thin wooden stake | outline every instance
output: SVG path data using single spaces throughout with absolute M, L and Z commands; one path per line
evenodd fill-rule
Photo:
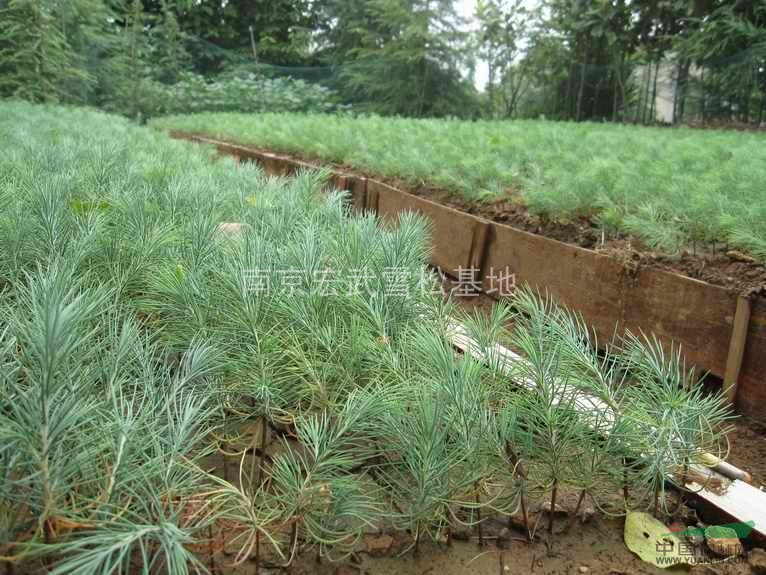
M 419 557 L 420 532 L 420 524 L 419 521 L 416 527 L 416 538 L 414 547 L 414 551 L 413 553 L 415 557 Z
M 226 481 L 229 481 L 229 465 L 228 458 L 225 451 L 222 447 L 222 443 L 219 442 L 219 449 L 221 453 L 223 460 L 223 473 L 224 477 L 222 478 Z
M 751 301 L 747 297 L 739 296 L 737 301 L 737 305 L 735 314 L 726 366 L 723 388 L 723 392 L 727 399 L 731 404 L 735 404 L 736 400 L 738 382 L 746 345 L 751 313 Z
M 259 575 L 260 559 L 260 530 L 256 531 L 255 554 L 255 575 Z
M 259 464 L 258 465 L 257 484 L 259 488 L 263 485 L 263 463 L 265 455 L 265 451 L 267 446 L 269 428 L 267 420 L 264 415 L 261 420 L 261 439 L 260 452 L 258 460 Z
M 627 462 L 626 458 L 623 458 L 623 495 L 626 512 L 629 507 L 629 488 L 628 469 Z
M 528 514 L 527 509 L 526 503 L 526 499 L 523 487 L 522 486 L 521 503 L 522 513 L 527 541 L 530 542 L 532 541 L 532 536 L 530 531 Z
M 661 476 L 657 478 L 659 483 L 655 486 L 654 495 L 654 509 L 655 517 L 660 518 L 660 497 L 659 497 L 662 481 L 663 481 Z
M 556 507 L 556 503 L 558 487 L 558 481 L 554 479 L 553 487 L 552 485 L 550 515 L 548 527 L 548 533 L 551 534 L 553 533 L 554 521 Z

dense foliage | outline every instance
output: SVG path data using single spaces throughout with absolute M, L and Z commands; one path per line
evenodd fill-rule
M 759 123 L 766 120 L 766 4 L 762 2 L 703 0 L 658 0 L 637 2 L 589 0 L 577 1 L 548 0 L 531 4 L 513 0 L 480 0 L 477 15 L 479 22 L 479 44 L 490 67 L 489 110 L 495 116 L 517 115 L 638 122 L 723 121 Z
M 766 139 L 763 135 L 692 130 L 674 130 L 589 123 L 577 124 L 535 121 L 473 122 L 271 114 L 256 116 L 204 114 L 163 118 L 155 126 L 206 134 L 345 164 L 384 175 L 404 178 L 415 184 L 432 183 L 476 201 L 504 198 L 524 203 L 530 210 L 556 220 L 590 219 L 608 237 L 624 233 L 671 254 L 693 244 L 728 242 L 766 261 Z
M 319 84 L 310 84 L 303 81 L 286 78 L 269 78 L 251 74 L 226 77 L 208 81 L 202 76 L 194 74 L 185 74 L 173 85 L 155 84 L 153 97 L 156 98 L 157 110 L 160 114 L 189 113 L 202 111 L 219 112 L 246 111 L 252 113 L 272 112 L 276 110 L 287 112 L 332 112 L 339 109 L 332 92 Z
M 266 552 L 270 561 L 288 564 L 304 549 L 335 560 L 352 550 L 365 529 L 409 529 L 415 548 L 425 536 L 440 537 L 457 524 L 475 524 L 481 511 L 510 515 L 528 498 L 571 488 L 609 512 L 665 504 L 665 486 L 709 450 L 720 451 L 723 399 L 703 395 L 676 353 L 668 357 L 654 340 L 626 337 L 603 359 L 580 320 L 527 291 L 491 312 L 463 318 L 477 354 L 457 355 L 448 340 L 450 310 L 426 270 L 426 223 L 408 213 L 386 229 L 370 214 L 350 218 L 343 194 L 323 193 L 323 172 L 302 173 L 293 179 L 267 178 L 255 165 L 238 165 L 116 117 L 89 111 L 15 103 L 2 105 L 0 122 L 0 401 L 0 558 L 26 568 L 40 564 L 52 573 L 184 573 L 206 570 L 224 541 L 237 563 Z M 495 341 L 510 343 L 527 359 L 511 363 L 496 353 Z M 235 477 L 211 473 L 223 452 L 237 462 Z M 627 374 L 641 385 L 624 385 Z
M 270 78 L 255 65 L 254 70 L 243 68 L 241 55 L 203 75 L 195 72 L 197 62 L 196 43 L 179 25 L 180 10 L 172 2 L 165 2 L 155 11 L 149 10 L 138 0 L 111 3 L 100 0 L 75 0 L 71 2 L 49 2 L 41 0 L 11 0 L 5 8 L 0 2 L 0 96 L 10 96 L 34 101 L 91 104 L 138 119 L 165 113 L 204 111 L 301 111 L 324 112 L 336 110 L 338 100 L 332 89 L 288 77 Z
M 11 94 L 34 100 L 90 103 L 139 118 L 161 112 L 154 84 L 174 85 L 183 73 L 195 74 L 216 85 L 234 69 L 321 84 L 361 111 L 411 116 L 507 117 L 539 117 L 642 122 L 711 121 L 760 123 L 766 119 L 766 4 L 744 0 L 655 0 L 635 3 L 622 0 L 536 0 L 478 0 L 472 22 L 462 17 L 456 0 L 199 0 L 73 0 L 65 3 L 42 0 L 5 0 L 0 2 L 0 95 Z M 478 66 L 487 66 L 486 90 L 479 94 L 473 78 Z M 200 88 L 199 100 L 209 102 L 209 91 L 202 82 L 184 83 L 177 91 Z M 305 92 L 299 85 L 288 100 Z M 252 110 L 245 101 L 240 111 Z M 215 98 L 216 111 L 223 105 Z

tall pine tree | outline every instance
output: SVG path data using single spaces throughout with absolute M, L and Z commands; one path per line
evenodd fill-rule
M 43 0 L 10 0 L 5 8 L 0 11 L 0 94 L 41 102 L 59 102 L 73 99 L 72 84 L 87 83 L 91 77 L 79 66 L 80 57 L 68 41 L 62 26 L 61 14 L 55 11 L 56 4 Z
M 356 46 L 350 46 L 342 56 L 344 85 L 353 100 L 373 111 L 410 116 L 429 116 L 463 112 L 473 109 L 475 103 L 472 85 L 463 78 L 465 34 L 459 31 L 459 18 L 456 13 L 453 0 L 368 0 L 364 3 L 365 11 L 346 11 L 349 15 L 363 19 L 351 22 L 337 22 L 335 26 L 351 26 L 354 31 Z

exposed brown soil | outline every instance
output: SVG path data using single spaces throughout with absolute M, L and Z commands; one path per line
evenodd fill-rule
M 337 563 L 324 562 L 317 564 L 312 553 L 301 554 L 289 572 L 295 575 L 393 575 L 496 575 L 517 574 L 566 575 L 586 574 L 597 575 L 634 575 L 689 572 L 683 569 L 662 570 L 643 562 L 631 553 L 624 545 L 622 521 L 617 519 L 594 519 L 590 524 L 576 526 L 570 531 L 557 534 L 549 545 L 542 539 L 531 544 L 522 541 L 521 533 L 513 533 L 513 540 L 497 542 L 497 535 L 501 528 L 499 524 L 486 524 L 488 542 L 480 548 L 477 541 L 455 541 L 451 547 L 436 543 L 423 544 L 417 558 L 411 550 L 400 555 L 412 542 L 405 536 L 371 535 L 371 540 L 391 537 L 393 542 L 389 550 L 377 557 L 363 550 L 356 558 Z M 691 572 L 698 574 L 745 575 L 752 572 L 746 564 L 717 564 L 709 571 L 698 569 Z M 250 574 L 256 572 L 251 562 L 238 569 L 224 572 Z M 260 568 L 260 574 L 275 574 L 282 571 Z
M 730 445 L 730 454 L 726 461 L 752 474 L 752 485 L 766 490 L 766 426 L 748 418 L 743 417 L 734 421 L 735 430 L 729 435 Z
M 479 535 L 476 527 L 457 528 L 453 533 L 452 542 L 423 540 L 415 554 L 412 534 L 387 528 L 370 528 L 349 557 L 337 562 L 317 561 L 316 551 L 301 543 L 302 550 L 288 569 L 279 566 L 285 563 L 266 542 L 261 549 L 259 575 L 286 573 L 294 575 L 386 575 L 392 573 L 403 575 L 451 575 L 466 574 L 489 575 L 522 574 L 563 575 L 576 574 L 613 575 L 675 573 L 746 575 L 752 571 L 742 558 L 739 563 L 717 563 L 711 566 L 662 570 L 642 561 L 627 548 L 623 540 L 624 518 L 601 515 L 586 501 L 576 519 L 570 526 L 573 511 L 577 505 L 577 492 L 570 490 L 560 490 L 556 507 L 556 523 L 552 537 L 546 533 L 550 505 L 535 499 L 530 499 L 530 525 L 536 527 L 534 540 L 530 543 L 526 539 L 521 515 L 517 513 L 509 523 L 505 517 L 486 517 L 482 525 L 483 546 L 479 546 Z M 218 573 L 233 574 L 256 574 L 254 555 L 238 566 L 233 566 L 237 548 L 218 544 L 214 564 Z M 709 521 L 673 498 L 669 506 L 678 511 L 665 523 L 680 522 L 692 527 L 698 519 Z M 238 458 L 228 458 L 228 480 L 237 484 Z M 607 507 L 615 511 L 619 510 L 622 493 L 615 493 L 607 498 Z M 231 533 L 222 524 L 216 538 L 220 542 L 231 537 Z M 222 475 L 224 458 L 219 455 L 213 459 L 217 473 Z M 273 533 L 286 549 L 288 535 Z M 266 452 L 273 454 L 279 449 L 273 440 Z
M 643 267 L 659 268 L 730 289 L 744 294 L 766 293 L 766 266 L 749 256 L 722 244 L 696 248 L 674 256 L 660 253 L 650 249 L 635 238 L 621 235 L 602 236 L 602 231 L 587 218 L 571 222 L 561 222 L 541 217 L 530 212 L 511 191 L 507 196 L 484 202 L 471 201 L 456 194 L 427 184 L 414 184 L 398 178 L 384 177 L 345 165 L 337 164 L 309 156 L 277 152 L 226 140 L 218 140 L 263 153 L 275 153 L 281 156 L 318 166 L 331 166 L 343 172 L 376 179 L 387 183 L 404 191 L 492 221 L 613 256 L 622 262 L 631 272 Z M 209 137 L 199 133 L 198 137 Z M 174 134 L 180 138 L 184 134 Z
M 700 249 L 697 253 L 684 252 L 677 256 L 669 256 L 649 249 L 637 239 L 623 236 L 602 237 L 602 232 L 588 219 L 565 223 L 546 219 L 530 213 L 524 206 L 510 198 L 501 198 L 485 203 L 471 202 L 448 192 L 424 186 L 405 188 L 409 192 L 493 221 L 510 225 L 516 228 L 610 255 L 620 260 L 628 269 L 635 270 L 641 267 L 654 267 L 745 293 L 759 292 L 766 289 L 766 266 L 747 255 L 735 250 L 727 250 L 721 245 L 716 251 Z

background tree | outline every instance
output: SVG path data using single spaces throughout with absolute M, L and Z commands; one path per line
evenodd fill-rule
M 11 0 L 0 12 L 0 95 L 14 96 L 34 101 L 55 102 L 71 99 L 75 95 L 71 89 L 75 83 L 88 83 L 91 79 L 81 65 L 81 58 L 74 46 L 69 42 L 62 26 L 62 5 L 39 0 Z
M 476 18 L 478 23 L 477 40 L 479 55 L 486 62 L 488 69 L 488 79 L 486 88 L 488 113 L 491 117 L 508 117 L 514 113 L 526 82 L 529 61 L 520 60 L 525 51 L 533 15 L 525 6 L 522 0 L 480 0 L 477 5 Z
M 456 13 L 453 0 L 368 0 L 364 14 L 365 22 L 357 22 L 355 26 L 359 34 L 359 46 L 349 50 L 343 74 L 344 86 L 364 108 L 383 113 L 416 116 L 445 115 L 472 106 L 473 87 L 463 80 L 460 66 L 464 63 L 463 50 L 467 36 L 458 29 L 460 21 Z

